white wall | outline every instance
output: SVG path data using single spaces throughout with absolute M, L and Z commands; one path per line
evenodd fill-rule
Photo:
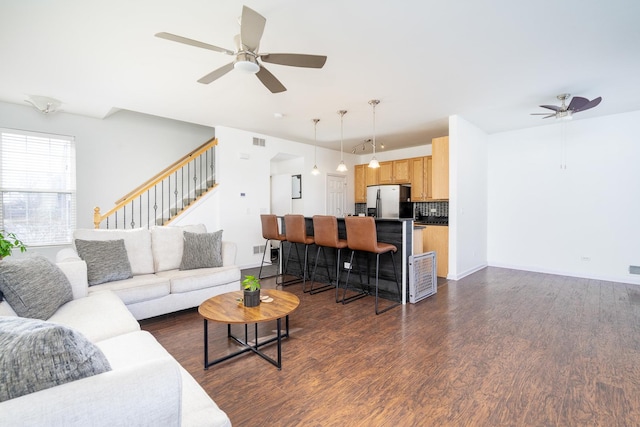
M 449 217 L 449 261 L 448 278 L 457 280 L 488 265 L 487 264 L 487 135 L 479 129 L 459 116 L 450 116 L 449 123 L 450 188 Z
M 427 156 L 432 155 L 432 150 L 431 141 L 418 146 L 395 150 L 381 149 L 383 150 L 377 149 L 376 154 L 377 161 L 386 161 L 416 157 Z M 372 157 L 370 148 L 367 154 L 357 156 L 357 164 L 362 164 L 369 163 Z
M 261 254 L 253 255 L 253 247 L 263 244 L 259 214 L 270 212 L 270 174 L 282 173 L 284 168 L 286 173 L 302 175 L 302 199 L 296 201 L 295 211 L 307 216 L 324 213 L 325 206 L 326 176 L 328 172 L 334 173 L 340 159 L 340 152 L 317 147 L 317 165 L 321 172 L 318 176 L 311 175 L 311 171 L 314 165 L 314 146 L 310 145 L 226 127 L 216 127 L 216 135 L 219 140 L 218 146 L 220 194 L 220 219 L 224 229 L 223 239 L 233 241 L 238 244 L 237 264 L 244 267 L 260 265 Z M 347 195 L 347 204 L 352 206 L 354 202 L 353 169 L 355 156 L 345 153 L 344 160 L 350 170 L 345 173 L 348 182 Z M 292 161 L 271 170 L 272 159 L 277 157 L 285 157 L 303 159 L 299 162 Z M 265 147 L 253 146 L 253 137 L 264 138 L 266 142 Z M 245 197 L 240 197 L 240 193 L 245 193 Z M 248 158 L 241 159 L 241 154 Z
M 93 208 L 99 206 L 104 213 L 113 207 L 115 201 L 190 151 L 209 140 L 214 134 L 213 128 L 176 121 L 127 111 L 120 111 L 102 120 L 61 112 L 48 116 L 40 113 L 30 106 L 0 102 L 0 127 L 74 136 L 76 144 L 77 186 L 77 228 L 93 228 Z M 58 247 L 38 250 L 48 256 L 55 255 Z
M 640 284 L 640 276 L 628 274 L 629 265 L 640 265 L 640 169 L 639 165 L 640 153 L 640 111 L 623 114 L 565 122 L 565 140 L 561 123 L 491 135 L 488 139 L 488 260 L 490 265 Z M 566 170 L 559 167 L 566 162 Z

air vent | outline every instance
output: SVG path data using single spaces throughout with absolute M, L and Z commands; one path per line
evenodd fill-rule
M 253 254 L 260 254 L 264 252 L 265 250 L 265 245 L 261 245 L 257 246 L 254 246 L 253 249 Z
M 256 146 L 265 147 L 265 140 L 266 139 L 262 138 L 253 137 L 253 145 Z

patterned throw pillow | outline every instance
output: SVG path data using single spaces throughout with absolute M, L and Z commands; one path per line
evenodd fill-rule
M 87 273 L 89 286 L 95 285 L 107 282 L 127 279 L 132 277 L 132 271 L 123 239 L 98 241 L 99 240 L 86 240 L 76 239 L 75 244 L 78 254 L 87 264 Z
M 222 245 L 221 240 L 223 231 L 220 230 L 212 233 L 196 233 L 184 232 L 184 247 L 182 261 L 180 266 L 180 270 L 188 270 L 202 268 L 222 267 L 223 266 L 221 249 Z
M 76 380 L 105 372 L 111 370 L 110 364 L 101 350 L 80 333 L 70 328 L 53 323 L 16 317 L 0 317 L 0 398 L 0 402 Z
M 65 275 L 56 265 L 40 254 L 36 254 L 18 258 L 10 257 L 0 260 L 0 289 L 6 300 L 18 316 L 46 320 L 56 312 L 60 306 L 73 299 L 72 289 L 69 281 Z

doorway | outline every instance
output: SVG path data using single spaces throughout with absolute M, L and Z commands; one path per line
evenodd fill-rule
M 347 178 L 345 175 L 331 174 L 327 174 L 326 210 L 326 214 L 338 217 L 344 217 L 346 213 L 345 211 L 346 195 Z

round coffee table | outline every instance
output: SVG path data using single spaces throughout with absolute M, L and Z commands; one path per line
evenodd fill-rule
M 268 296 L 274 300 L 270 302 L 262 302 L 256 307 L 245 307 L 242 301 L 244 291 L 236 291 L 223 294 L 208 299 L 201 304 L 198 309 L 199 314 L 204 318 L 204 365 L 205 369 L 239 355 L 251 351 L 274 365 L 280 370 L 282 365 L 281 343 L 283 338 L 289 338 L 289 314 L 297 308 L 300 302 L 297 296 L 289 292 L 273 289 L 261 289 L 261 296 Z M 209 362 L 208 351 L 208 321 L 212 321 L 227 324 L 227 336 L 241 346 L 240 350 Z M 277 335 L 258 343 L 258 323 L 276 320 L 277 324 Z M 260 347 L 273 342 L 277 342 L 277 361 L 260 351 Z M 231 334 L 231 324 L 245 324 L 244 340 Z M 248 326 L 251 322 L 255 324 L 255 341 L 253 345 L 248 343 Z M 281 320 L 284 316 L 286 328 L 284 335 L 281 329 Z

